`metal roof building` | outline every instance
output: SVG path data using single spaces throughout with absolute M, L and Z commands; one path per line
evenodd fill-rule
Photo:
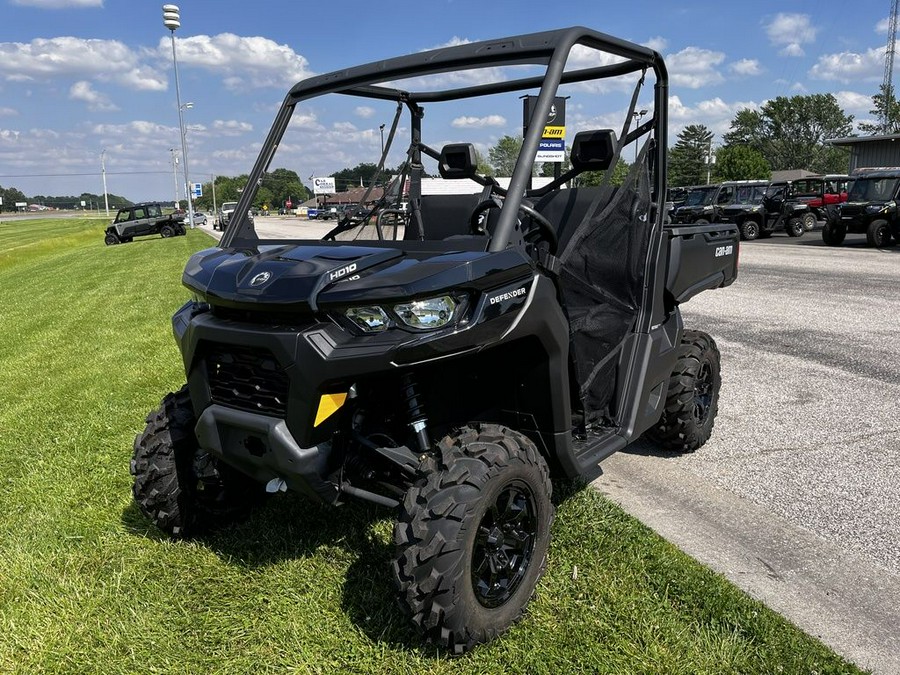
M 887 167 L 900 166 L 900 134 L 839 138 L 826 141 L 830 145 L 850 148 L 850 154 L 849 173 L 860 168 L 889 166 Z

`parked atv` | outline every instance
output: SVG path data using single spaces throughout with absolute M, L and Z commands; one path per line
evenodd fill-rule
M 759 237 L 770 237 L 776 230 L 783 229 L 791 237 L 799 237 L 816 226 L 816 217 L 810 208 L 807 200 L 802 198 L 804 193 L 798 192 L 799 188 L 794 185 L 795 180 L 771 181 L 766 189 L 763 201 L 765 219 L 762 224 Z
M 185 234 L 184 221 L 185 215 L 181 213 L 163 214 L 160 204 L 155 202 L 147 202 L 121 208 L 113 221 L 105 230 L 105 244 L 110 245 L 131 242 L 135 236 L 157 235 L 166 238 Z
M 827 245 L 836 246 L 844 242 L 847 232 L 866 234 L 867 245 L 879 248 L 900 240 L 900 218 L 897 211 L 897 201 L 900 197 L 900 168 L 876 168 L 859 169 L 854 174 L 846 202 L 840 205 L 831 218 L 827 221 L 822 233 L 823 239 Z
M 762 236 L 767 236 L 762 232 L 768 217 L 763 203 L 768 182 L 764 180 L 756 181 L 735 181 L 728 184 L 732 188 L 726 203 L 722 204 L 719 210 L 717 222 L 726 223 L 732 223 L 738 228 L 742 240 L 754 240 Z
M 260 494 L 290 490 L 333 505 L 359 498 L 395 511 L 393 574 L 402 605 L 423 637 L 457 653 L 498 636 L 521 617 L 545 568 L 554 513 L 551 478 L 596 477 L 600 460 L 644 436 L 673 452 L 693 452 L 709 439 L 718 410 L 720 353 L 712 336 L 684 328 L 679 306 L 701 291 L 730 285 L 736 278 L 739 237 L 734 225 L 665 226 L 668 79 L 659 53 L 585 28 L 577 27 L 411 54 L 312 77 L 293 86 L 283 102 L 219 246 L 197 253 L 189 260 L 182 279 L 192 297 L 173 317 L 174 333 L 183 357 L 187 384 L 164 399 L 136 440 L 131 468 L 134 497 L 143 513 L 165 533 L 185 538 L 246 512 Z M 294 147 L 304 128 L 289 121 L 316 96 L 354 108 L 365 102 L 374 119 L 393 119 L 376 169 L 380 174 L 401 128 L 410 136 L 401 144 L 407 160 L 380 200 L 360 199 L 360 209 L 347 210 L 324 240 L 272 238 L 247 213 L 275 150 Z M 621 129 L 580 130 L 571 141 L 571 169 L 541 188 L 531 188 L 532 171 L 556 95 L 568 95 L 584 110 L 619 88 L 597 85 L 610 77 L 634 87 Z M 538 93 L 514 170 L 507 184 L 478 172 L 475 143 L 427 144 L 451 133 L 442 122 L 480 106 L 514 120 L 523 93 Z M 625 145 L 641 145 L 630 172 L 619 187 L 609 182 Z M 634 129 L 635 108 L 648 76 L 654 80 L 652 116 Z M 422 195 L 422 178 L 440 174 L 455 194 Z M 589 171 L 602 178 L 596 187 L 565 187 Z M 360 135 L 345 138 L 357 152 Z

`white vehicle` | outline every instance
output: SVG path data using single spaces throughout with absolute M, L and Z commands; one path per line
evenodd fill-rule
M 232 215 L 237 204 L 237 202 L 224 202 L 221 206 L 219 210 L 218 216 L 214 223 L 213 228 L 224 231 Z

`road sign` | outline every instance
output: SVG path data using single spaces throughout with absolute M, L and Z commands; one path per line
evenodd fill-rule
M 328 194 L 335 194 L 335 179 L 332 177 L 314 177 L 313 182 L 315 195 Z
M 193 197 L 197 198 L 202 197 L 202 183 L 193 183 L 191 190 Z

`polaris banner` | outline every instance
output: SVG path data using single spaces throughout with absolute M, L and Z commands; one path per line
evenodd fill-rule
M 563 162 L 565 158 L 565 97 L 555 97 L 547 118 L 544 122 L 542 138 L 535 162 Z M 523 101 L 523 135 L 527 133 L 537 100 L 537 96 L 524 96 Z

